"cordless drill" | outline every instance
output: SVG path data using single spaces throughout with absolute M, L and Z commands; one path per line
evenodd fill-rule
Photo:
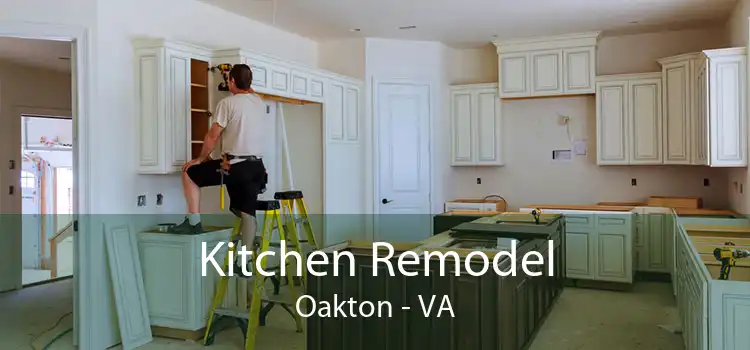
M 539 225 L 540 223 L 541 209 L 538 209 L 538 208 L 531 211 L 531 215 L 533 216 L 535 223 L 535 224 Z
M 715 248 L 713 253 L 715 258 L 721 262 L 721 268 L 720 273 L 719 280 L 728 280 L 730 271 L 732 267 L 736 264 L 736 260 L 739 259 L 750 257 L 750 250 L 742 249 L 736 249 L 731 247 L 736 245 L 732 242 L 726 242 L 724 247 L 719 248 Z
M 218 89 L 220 91 L 229 91 L 228 80 L 229 76 L 228 78 L 229 73 L 232 68 L 232 65 L 227 63 L 223 63 L 218 65 L 214 67 L 209 68 L 211 72 L 213 72 L 218 69 L 221 73 L 224 81 L 219 84 Z

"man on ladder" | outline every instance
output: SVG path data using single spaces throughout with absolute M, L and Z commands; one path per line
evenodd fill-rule
M 252 71 L 247 64 L 236 64 L 230 69 L 228 83 L 232 95 L 223 99 L 218 103 L 212 124 L 205 137 L 200 155 L 184 165 L 182 178 L 184 194 L 187 201 L 189 214 L 181 224 L 175 226 L 171 232 L 178 234 L 198 234 L 203 232 L 200 216 L 200 187 L 226 185 L 230 201 L 230 210 L 241 219 L 242 246 L 252 251 L 257 229 L 256 212 L 259 193 L 266 187 L 268 176 L 262 159 L 258 156 L 263 150 L 265 127 L 265 103 L 252 89 Z M 220 140 L 220 157 L 210 158 Z M 238 263 L 236 272 L 250 271 L 249 265 L 244 271 Z

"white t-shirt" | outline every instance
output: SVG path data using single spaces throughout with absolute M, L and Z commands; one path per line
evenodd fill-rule
M 212 153 L 212 158 L 219 159 L 222 153 L 226 153 L 237 156 L 246 156 L 251 155 L 262 156 L 263 146 L 263 136 L 266 131 L 266 105 L 257 94 L 239 94 L 224 98 L 218 104 L 212 122 L 218 123 L 224 130 Z

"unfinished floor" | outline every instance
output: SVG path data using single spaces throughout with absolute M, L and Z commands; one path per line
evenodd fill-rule
M 684 349 L 681 337 L 670 333 L 658 326 L 663 325 L 674 325 L 678 319 L 670 284 L 664 283 L 638 282 L 632 292 L 614 292 L 588 289 L 566 288 L 537 336 L 530 350 L 617 349 L 638 349 L 661 350 Z M 60 318 L 72 311 L 72 280 L 58 282 L 29 288 L 20 291 L 0 294 L 0 308 L 4 316 L 0 319 L 0 336 L 8 349 L 29 349 L 33 339 L 33 349 L 40 349 L 56 335 L 70 327 L 73 321 L 69 315 L 64 317 L 59 325 L 48 331 Z M 304 334 L 294 332 L 293 320 L 282 310 L 271 312 L 268 325 L 260 330 L 257 349 L 304 350 Z M 217 350 L 242 350 L 242 337 L 238 328 L 220 333 L 215 344 L 209 348 Z M 206 349 L 199 343 L 157 338 L 152 343 L 140 348 L 146 350 L 169 349 Z M 48 349 L 73 349 L 72 335 L 67 334 Z

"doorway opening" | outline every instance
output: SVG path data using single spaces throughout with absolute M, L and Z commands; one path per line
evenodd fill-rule
M 22 165 L 20 174 L 22 211 L 22 219 L 21 223 L 22 237 L 23 285 L 28 286 L 55 279 L 73 276 L 73 156 L 72 152 L 73 134 L 72 118 L 61 116 L 44 116 L 21 114 L 21 149 Z
M 85 134 L 73 132 L 85 118 L 88 107 L 83 103 L 86 90 L 85 59 L 79 60 L 85 50 L 85 31 L 70 27 L 26 24 L 0 21 L 0 144 L 0 153 L 5 170 L 0 178 L 0 187 L 5 188 L 0 205 L 1 218 L 0 233 L 7 240 L 0 247 L 0 309 L 17 321 L 5 326 L 11 337 L 3 342 L 11 347 L 44 348 L 54 341 L 77 343 L 79 314 L 75 313 L 79 291 L 76 287 L 79 255 L 74 254 L 75 237 L 81 232 L 73 232 L 72 218 L 87 203 L 81 200 L 77 183 L 85 175 L 86 164 L 79 161 L 78 152 L 82 150 L 75 140 L 85 140 Z M 51 329 L 45 329 L 53 324 L 57 325 Z

